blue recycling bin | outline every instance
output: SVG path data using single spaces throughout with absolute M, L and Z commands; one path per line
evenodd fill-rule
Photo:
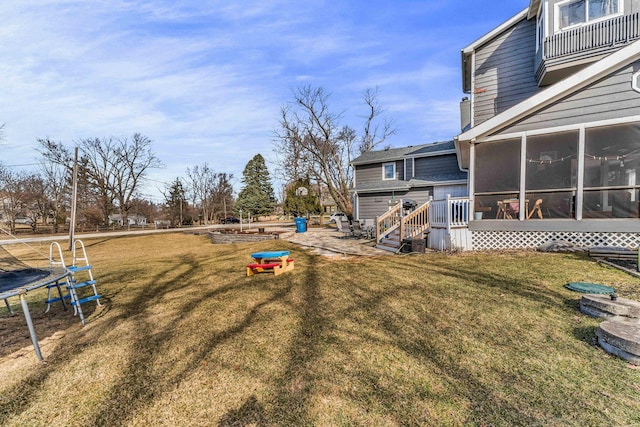
M 302 217 L 296 217 L 295 220 L 296 228 L 296 232 L 301 233 L 303 233 L 307 231 L 307 227 L 306 222 L 307 222 L 306 218 Z

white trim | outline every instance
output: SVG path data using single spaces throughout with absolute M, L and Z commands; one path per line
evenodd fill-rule
M 457 136 L 459 141 L 466 141 L 496 132 L 520 119 L 525 117 L 595 82 L 627 64 L 640 58 L 640 39 L 580 71 L 520 103 L 463 133 Z
M 475 213 L 475 144 L 471 144 L 469 148 L 470 150 L 470 161 L 468 175 L 468 187 L 469 195 L 471 202 L 472 209 Z
M 546 128 L 524 131 L 516 132 L 508 134 L 502 134 L 484 138 L 480 141 L 474 141 L 477 143 L 494 142 L 509 139 L 517 139 L 524 135 L 531 136 L 544 135 L 552 133 L 557 133 L 571 131 L 578 131 L 583 128 L 587 128 L 601 127 L 621 124 L 632 123 L 640 121 L 640 115 L 621 118 L 609 119 L 590 122 Z
M 573 29 L 615 17 L 623 15 L 625 0 L 618 0 L 618 12 L 591 20 L 589 20 L 589 0 L 566 0 L 554 4 L 554 34 Z M 559 21 L 560 15 L 559 10 L 561 6 L 573 2 L 578 2 L 581 1 L 585 1 L 585 21 L 580 23 L 568 26 L 563 28 L 559 28 Z
M 415 171 L 415 158 L 410 159 L 412 160 L 412 174 L 411 179 L 412 179 L 416 176 Z M 455 150 L 454 151 L 455 153 Z
M 579 134 L 577 160 L 578 169 L 577 170 L 577 183 L 575 208 L 576 220 L 582 220 L 584 187 L 584 177 L 585 155 L 586 127 L 582 126 L 579 130 Z
M 632 89 L 637 92 L 640 92 L 640 70 L 632 75 Z
M 382 180 L 385 181 L 393 180 L 397 180 L 396 172 L 396 162 L 384 162 L 386 163 L 382 163 Z M 387 178 L 385 173 L 387 165 L 392 165 L 393 167 L 393 177 L 391 178 Z
M 542 5 L 547 2 L 546 1 L 536 0 L 531 0 L 529 5 L 527 19 L 530 19 L 539 15 Z M 531 13 L 534 12 L 536 13 Z
M 452 149 L 437 151 L 426 153 L 418 153 L 420 154 L 409 155 L 405 156 L 405 159 L 411 159 L 429 157 L 433 157 L 448 154 L 455 154 L 456 152 L 455 148 L 453 149 Z M 452 141 L 448 141 L 449 143 Z
M 471 72 L 471 83 L 470 87 L 471 93 L 470 92 L 471 98 L 471 103 L 470 107 L 471 109 L 470 120 L 470 124 L 471 128 L 475 127 L 475 97 L 476 75 L 475 69 L 476 65 L 476 53 L 474 50 L 471 60 L 472 69 Z
M 527 18 L 529 7 L 525 8 L 525 9 L 484 35 L 466 47 L 462 49 L 462 54 L 469 54 L 473 52 L 477 47 L 485 43 L 504 31 L 511 27 L 520 21 Z
M 521 150 L 520 161 L 520 168 L 519 199 L 520 203 L 519 214 L 519 220 L 524 221 L 528 213 L 523 207 L 528 207 L 523 202 L 526 198 L 526 189 L 525 185 L 526 177 L 527 158 L 526 154 L 527 142 L 527 136 L 525 133 L 521 138 L 521 145 L 520 152 Z

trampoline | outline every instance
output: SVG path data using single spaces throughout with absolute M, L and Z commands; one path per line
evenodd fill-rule
M 6 271 L 0 270 L 0 300 L 4 300 L 10 310 L 7 299 L 13 297 L 18 296 L 20 300 L 33 345 L 38 358 L 41 362 L 43 359 L 38 342 L 26 299 L 26 294 L 31 291 L 59 281 L 67 277 L 70 273 L 64 268 L 61 267 L 57 268 L 49 268 L 45 269 L 27 268 Z

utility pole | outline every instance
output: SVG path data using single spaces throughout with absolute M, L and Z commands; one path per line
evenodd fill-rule
M 78 178 L 77 180 L 78 168 L 77 164 L 78 162 L 78 147 L 75 147 L 74 154 L 74 161 L 72 183 L 72 198 L 71 213 L 69 233 L 69 251 L 74 251 L 75 246 L 74 244 L 76 219 L 77 201 L 77 194 Z

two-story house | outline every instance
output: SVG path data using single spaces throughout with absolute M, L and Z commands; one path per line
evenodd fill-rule
M 472 209 L 476 212 L 469 224 L 474 249 L 517 247 L 533 247 L 550 240 L 563 240 L 583 246 L 611 245 L 636 247 L 640 240 L 640 28 L 640 0 L 531 0 L 526 9 L 480 38 L 462 50 L 462 83 L 464 92 L 470 95 L 460 107 L 468 121 L 462 124 L 463 132 L 454 139 L 461 168 L 469 171 L 469 187 Z
M 366 152 L 352 161 L 355 171 L 355 185 L 352 190 L 354 211 L 354 219 L 373 219 L 383 214 L 403 200 L 412 200 L 418 205 L 422 205 L 432 199 L 444 199 L 449 195 L 453 197 L 468 197 L 467 182 L 467 173 L 460 170 L 453 141 L 446 141 L 399 148 L 393 148 Z
M 460 170 L 453 141 L 446 141 L 399 148 L 391 148 L 366 152 L 351 162 L 355 170 L 355 185 L 351 192 L 353 196 L 353 212 L 354 218 L 375 223 L 376 239 L 385 249 L 396 250 L 403 241 L 424 237 L 424 233 L 431 233 L 430 247 L 441 249 L 449 248 L 449 245 L 441 242 L 450 242 L 451 227 L 445 223 L 445 214 L 449 208 L 443 207 L 455 198 L 465 198 L 465 210 L 468 205 L 467 172 Z M 434 227 L 442 227 L 437 234 L 432 231 Z M 456 216 L 460 221 L 464 215 L 460 214 Z M 456 207 L 455 212 L 463 212 Z M 438 215 L 433 210 L 435 205 Z

